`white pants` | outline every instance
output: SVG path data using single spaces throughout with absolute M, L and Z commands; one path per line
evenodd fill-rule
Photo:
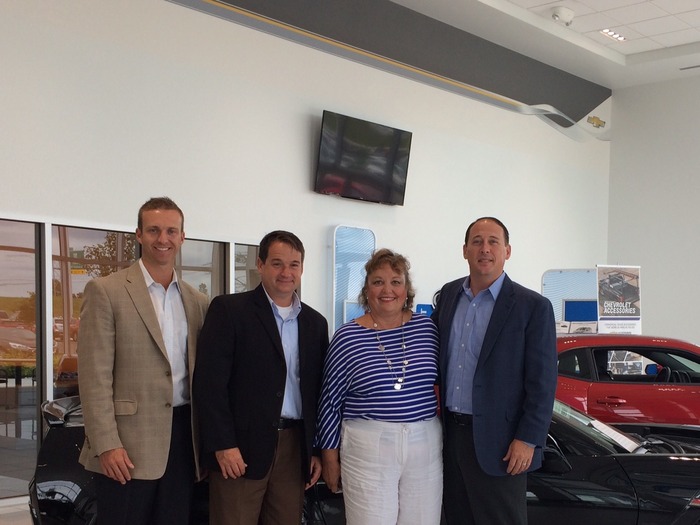
M 340 452 L 342 484 L 345 504 L 347 525 L 438 525 L 440 521 L 442 497 L 442 430 L 439 418 L 412 423 L 398 423 L 362 420 L 345 420 L 343 424 Z

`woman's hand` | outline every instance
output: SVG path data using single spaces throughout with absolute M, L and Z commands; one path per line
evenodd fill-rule
M 326 484 L 333 494 L 342 491 L 341 480 L 341 470 L 338 449 L 324 449 L 322 452 L 322 476 Z
M 322 466 L 321 459 L 316 456 L 311 457 L 310 472 L 310 481 L 305 486 L 305 490 L 307 490 L 314 485 L 315 485 L 321 475 L 322 470 Z

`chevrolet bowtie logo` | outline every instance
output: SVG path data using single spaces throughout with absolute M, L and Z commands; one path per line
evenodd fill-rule
M 600 119 L 599 117 L 595 116 L 592 116 L 588 117 L 587 122 L 591 124 L 594 128 L 600 128 L 605 127 L 606 122 Z

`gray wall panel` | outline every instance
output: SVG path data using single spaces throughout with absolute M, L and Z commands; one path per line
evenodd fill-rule
M 464 84 L 485 90 L 528 105 L 545 104 L 551 105 L 574 121 L 582 119 L 611 95 L 611 90 L 480 38 L 386 0 L 233 0 L 222 2 L 195 0 L 172 0 L 178 3 L 263 30 L 328 51 L 348 55 L 351 51 L 340 52 L 318 39 L 305 39 L 303 35 L 280 26 L 265 27 L 266 23 L 257 19 L 248 19 L 225 6 L 247 11 L 304 31 Z M 400 69 L 393 71 L 455 91 L 460 91 L 453 86 L 440 85 L 440 81 L 434 78 L 419 78 L 421 74 Z M 565 119 L 555 116 L 549 117 L 564 126 L 571 125 Z M 391 63 L 379 66 L 392 71 Z

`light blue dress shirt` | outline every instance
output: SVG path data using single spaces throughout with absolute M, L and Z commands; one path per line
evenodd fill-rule
M 502 273 L 496 281 L 488 288 L 479 292 L 475 298 L 470 288 L 470 277 L 466 278 L 463 285 L 463 291 L 460 295 L 451 328 L 448 347 L 446 383 L 446 408 L 452 412 L 467 414 L 473 414 L 473 398 L 472 394 L 474 375 L 481 351 L 485 335 L 496 300 L 501 290 L 506 274 Z
M 302 409 L 299 364 L 299 347 L 298 316 L 301 311 L 301 303 L 296 293 L 294 293 L 291 308 L 278 307 L 266 292 L 268 299 L 270 303 L 283 346 L 287 372 L 281 417 L 291 419 L 302 419 Z

